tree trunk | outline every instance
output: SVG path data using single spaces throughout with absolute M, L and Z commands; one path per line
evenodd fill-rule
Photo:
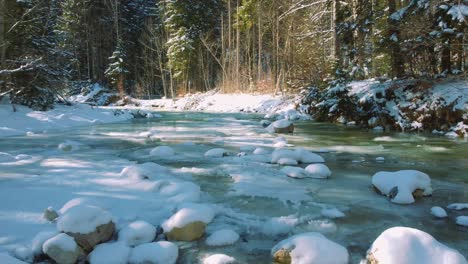
M 6 8 L 5 4 L 5 0 L 0 0 L 0 69 L 1 69 L 5 68 L 5 64 L 6 46 L 5 27 L 5 12 Z
M 391 18 L 391 16 L 396 10 L 396 0 L 388 0 L 388 12 L 389 16 L 388 21 L 388 36 L 391 61 L 391 67 L 392 71 L 391 73 L 392 77 L 400 78 L 404 76 L 404 63 L 400 45 L 400 35 L 399 22 Z

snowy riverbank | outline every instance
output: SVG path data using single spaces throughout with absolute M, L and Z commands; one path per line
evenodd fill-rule
M 108 123 L 119 122 L 131 119 L 133 116 L 127 111 L 116 111 L 108 109 L 81 104 L 76 104 L 72 106 L 59 105 L 55 105 L 54 109 L 47 111 L 35 111 L 27 107 L 16 105 L 16 111 L 14 111 L 10 103 L 5 100 L 0 102 L 0 137 L 31 134 L 36 133 L 43 133 L 50 130 L 56 130 L 67 129 L 72 127 L 93 125 L 101 123 Z
M 430 131 L 434 133 L 457 137 L 468 137 L 468 81 L 459 79 L 447 79 L 433 82 L 418 80 L 412 80 L 382 81 L 372 79 L 361 81 L 356 81 L 346 84 L 334 84 L 325 90 L 311 89 L 308 95 L 304 98 L 303 103 L 310 106 L 311 113 L 317 120 L 334 122 L 378 130 L 415 131 Z

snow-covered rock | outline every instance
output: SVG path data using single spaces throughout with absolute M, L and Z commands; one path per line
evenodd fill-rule
M 296 235 L 284 240 L 275 245 L 271 251 L 272 258 L 276 263 L 287 264 L 317 263 L 326 264 L 348 264 L 349 256 L 347 249 L 340 245 L 328 239 L 320 233 L 312 232 Z
M 29 263 L 33 263 L 34 257 L 33 251 L 32 251 L 31 247 L 23 246 L 19 246 L 15 248 L 13 252 L 14 257 L 18 258 L 18 259 Z
M 416 229 L 405 227 L 394 227 L 384 231 L 373 243 L 367 254 L 367 259 L 368 263 L 388 264 L 412 264 L 416 263 L 435 264 L 466 264 L 467 260 L 459 252 L 444 245 L 437 241 L 430 235 L 422 231 Z
M 287 149 L 275 149 L 277 150 L 273 151 L 272 156 L 271 163 L 279 163 L 277 162 L 281 159 L 287 159 L 298 160 L 297 154 L 295 151 Z
M 271 121 L 267 120 L 263 119 L 265 120 L 261 120 L 260 123 L 262 126 L 263 127 L 268 127 L 271 123 Z
M 218 230 L 213 233 L 206 239 L 205 243 L 209 246 L 220 246 L 231 245 L 237 242 L 239 238 L 239 234 L 234 231 L 235 230 L 229 229 L 221 229 L 223 230 Z
M 372 178 L 372 184 L 380 193 L 389 197 L 392 202 L 400 204 L 410 204 L 415 201 L 413 196 L 418 196 L 422 193 L 422 196 L 427 196 L 432 194 L 431 181 L 430 177 L 426 174 L 422 172 L 414 170 L 400 170 L 402 171 L 390 172 L 386 172 L 384 171 L 374 174 Z
M 119 233 L 118 240 L 124 242 L 129 246 L 136 246 L 141 244 L 148 243 L 153 241 L 156 235 L 156 227 L 144 221 L 136 221 L 131 223 L 127 226 L 122 229 Z
M 147 179 L 154 180 L 157 176 L 164 175 L 169 175 L 171 171 L 167 168 L 158 164 L 150 162 L 145 163 L 133 165 L 125 167 L 120 173 L 121 177 L 127 177 L 134 180 L 140 180 Z
M 190 241 L 196 240 L 200 238 L 204 234 L 206 225 L 212 221 L 215 215 L 213 208 L 207 205 L 199 204 L 186 204 L 178 211 L 161 225 L 163 229 L 165 234 L 169 240 Z
M 80 248 L 72 237 L 64 233 L 61 233 L 47 240 L 43 245 L 43 252 L 52 259 L 58 264 L 72 264 L 76 263 L 80 259 L 85 257 L 84 251 Z
M 468 203 L 452 203 L 447 206 L 448 209 L 455 210 L 461 210 L 468 209 Z
M 48 232 L 41 232 L 36 235 L 32 240 L 32 249 L 34 256 L 38 256 L 42 254 L 44 254 L 43 249 L 43 244 L 49 239 L 57 235 L 59 233 L 55 231 L 50 231 Z
M 294 159 L 288 158 L 282 158 L 277 161 L 277 164 L 282 165 L 297 165 L 298 163 L 298 161 Z
M 307 164 L 308 163 L 321 163 L 325 162 L 323 158 L 319 155 L 311 152 L 307 150 L 300 148 L 295 150 L 296 154 L 297 154 L 298 162 Z
M 123 242 L 116 242 L 114 243 L 106 243 L 97 245 L 94 249 L 89 255 L 89 260 L 90 264 L 127 264 L 129 257 L 131 249 Z
M 176 263 L 178 256 L 178 247 L 174 244 L 170 242 L 164 241 L 159 241 L 161 242 L 156 242 L 145 244 L 140 245 L 132 249 L 129 258 L 129 264 L 172 264 Z
M 340 218 L 345 217 L 345 214 L 341 211 L 336 208 L 325 208 L 321 210 L 322 217 L 323 216 L 334 219 L 335 218 Z
M 211 149 L 206 152 L 205 152 L 204 156 L 207 157 L 221 157 L 226 156 L 227 152 L 225 149 L 221 148 L 213 148 L 215 149 Z
M 100 243 L 108 241 L 112 236 L 115 229 L 115 225 L 109 212 L 106 211 L 98 207 L 89 205 L 78 205 L 67 210 L 65 214 L 59 217 L 57 221 L 57 227 L 60 232 L 64 232 L 74 238 L 80 247 L 89 252 L 94 248 L 94 246 Z
M 9 255 L 5 253 L 0 253 L 0 263 L 9 264 L 27 264 L 27 263 L 20 260 Z
M 437 218 L 444 218 L 448 217 L 447 213 L 443 208 L 438 206 L 435 206 L 431 208 L 431 214 Z
M 236 259 L 232 257 L 228 256 L 224 254 L 213 254 L 215 255 L 211 255 L 203 259 L 203 264 L 232 264 L 236 263 Z
M 314 178 L 323 179 L 327 178 L 331 176 L 331 172 L 329 168 L 325 165 L 320 163 L 316 164 L 312 164 L 308 165 L 305 169 L 305 171 L 308 175 L 310 177 Z
M 460 216 L 456 217 L 456 224 L 459 225 L 468 227 L 468 216 Z
M 303 168 L 299 167 L 286 166 L 281 169 L 281 172 L 285 173 L 288 177 L 297 178 L 305 178 L 308 176 Z M 293 165 L 295 165 L 294 163 Z
M 294 131 L 294 126 L 292 122 L 286 119 L 280 119 L 282 120 L 278 120 L 270 124 L 266 129 L 268 132 L 273 133 L 293 133 Z
M 150 155 L 154 156 L 163 157 L 173 156 L 175 155 L 175 151 L 170 147 L 168 146 L 159 146 L 157 147 L 156 147 L 150 151 Z

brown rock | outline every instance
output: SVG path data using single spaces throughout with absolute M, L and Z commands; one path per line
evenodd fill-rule
M 290 254 L 291 250 L 281 249 L 274 253 L 273 258 L 273 262 L 279 264 L 291 264 L 292 260 Z
M 166 236 L 168 240 L 185 241 L 192 241 L 196 240 L 200 238 L 204 235 L 205 231 L 206 224 L 205 223 L 200 221 L 196 221 L 188 224 L 181 228 L 175 227 L 169 232 L 165 233 Z
M 67 232 L 67 234 L 74 238 L 78 245 L 83 248 L 86 252 L 90 252 L 96 245 L 110 240 L 112 237 L 115 230 L 115 225 L 112 221 L 108 223 L 98 226 L 95 231 L 90 233 L 86 234 Z

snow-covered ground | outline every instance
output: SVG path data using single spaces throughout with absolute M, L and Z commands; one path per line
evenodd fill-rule
M 111 109 L 106 109 L 98 107 L 94 107 L 83 104 L 76 104 L 72 106 L 56 105 L 53 110 L 45 111 L 34 111 L 27 107 L 17 105 L 15 112 L 7 100 L 0 100 L 0 137 L 19 135 L 32 135 L 35 133 L 45 133 L 48 131 L 67 129 L 74 127 L 95 125 L 101 123 L 110 123 L 124 121 L 134 117 L 128 112 L 124 111 L 115 111 Z

